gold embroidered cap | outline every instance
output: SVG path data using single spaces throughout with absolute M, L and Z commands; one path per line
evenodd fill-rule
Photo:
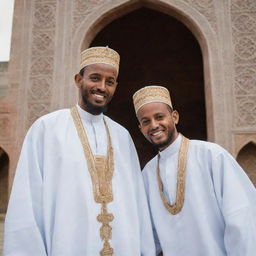
M 85 50 L 81 53 L 81 58 L 80 69 L 84 68 L 86 66 L 99 63 L 108 64 L 116 68 L 117 72 L 119 71 L 119 67 L 120 57 L 118 53 L 114 50 L 107 46 L 105 47 L 92 47 Z
M 159 86 L 147 86 L 142 88 L 133 94 L 133 101 L 136 114 L 140 108 L 146 104 L 154 102 L 161 102 L 166 104 L 172 107 L 171 99 L 170 96 L 169 92 L 165 87 Z

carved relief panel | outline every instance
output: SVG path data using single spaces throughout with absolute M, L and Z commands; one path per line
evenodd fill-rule
M 27 106 L 28 110 L 27 123 L 27 128 L 39 117 L 51 111 L 50 107 L 51 103 L 51 86 L 53 82 L 54 62 L 54 52 L 56 24 L 56 14 L 57 4 L 55 0 L 37 0 L 34 4 L 33 16 L 32 35 L 31 62 L 29 82 Z
M 255 128 L 256 122 L 256 2 L 253 0 L 232 0 L 231 3 L 232 35 L 232 39 L 234 47 L 235 84 L 234 85 L 235 101 L 236 113 L 234 122 L 234 126 L 238 128 Z

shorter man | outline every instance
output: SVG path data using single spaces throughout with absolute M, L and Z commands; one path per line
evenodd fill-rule
M 189 140 L 177 132 L 176 128 L 179 118 L 178 112 L 173 110 L 169 93 L 166 88 L 158 86 L 149 86 L 141 89 L 135 93 L 133 97 L 136 114 L 139 121 L 139 127 L 146 139 L 159 149 L 159 154 L 150 161 L 143 170 L 144 181 L 152 216 L 156 236 L 157 254 L 162 250 L 165 256 L 175 255 L 180 256 L 222 256 L 226 255 L 239 256 L 256 256 L 256 190 L 242 169 L 229 153 L 216 144 L 197 140 Z

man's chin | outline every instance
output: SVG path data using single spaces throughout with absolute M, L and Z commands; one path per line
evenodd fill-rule
M 107 105 L 101 102 L 98 103 L 96 102 L 93 103 L 89 101 L 84 97 L 83 96 L 83 101 L 85 106 L 86 106 L 88 112 L 94 115 L 98 115 L 102 113 L 105 113 L 107 109 Z
M 163 142 L 159 141 L 161 142 L 155 142 L 151 141 L 152 145 L 157 148 L 157 149 L 161 151 L 162 150 L 169 146 L 170 142 L 169 138 L 168 140 L 162 141 Z
M 88 112 L 93 113 L 91 114 L 97 115 L 103 113 L 105 113 L 107 109 L 107 106 L 106 105 L 100 106 L 102 105 L 95 105 L 91 104 L 87 106 L 88 108 Z

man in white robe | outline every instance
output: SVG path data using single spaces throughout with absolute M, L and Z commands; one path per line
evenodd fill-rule
M 5 222 L 4 251 L 4 256 L 95 256 L 99 255 L 136 256 L 155 256 L 155 249 L 153 235 L 144 186 L 137 155 L 132 139 L 126 129 L 106 116 L 102 112 L 114 93 L 117 84 L 116 80 L 118 75 L 119 55 L 113 49 L 102 47 L 94 47 L 86 50 L 82 53 L 81 70 L 75 77 L 76 84 L 79 89 L 79 102 L 75 110 L 81 121 L 90 145 L 83 145 L 70 109 L 63 109 L 46 115 L 38 119 L 29 130 L 24 141 L 14 180 Z M 113 175 L 109 183 L 108 177 L 99 178 L 96 183 L 91 173 L 89 161 L 85 156 L 85 146 L 90 149 L 93 155 L 104 156 L 109 150 L 107 134 L 110 134 L 113 159 Z M 96 202 L 94 188 L 99 186 L 99 196 L 110 195 L 103 203 Z
M 177 132 L 176 128 L 179 118 L 178 112 L 172 109 L 171 99 L 167 89 L 159 86 L 147 86 L 136 92 L 133 97 L 136 114 L 139 121 L 139 127 L 145 138 L 159 149 L 159 154 L 149 161 L 143 170 L 143 175 L 153 223 L 157 253 L 163 252 L 163 256 L 256 256 L 256 191 L 253 185 L 245 173 L 231 155 L 224 149 L 217 144 L 196 140 L 189 140 Z

